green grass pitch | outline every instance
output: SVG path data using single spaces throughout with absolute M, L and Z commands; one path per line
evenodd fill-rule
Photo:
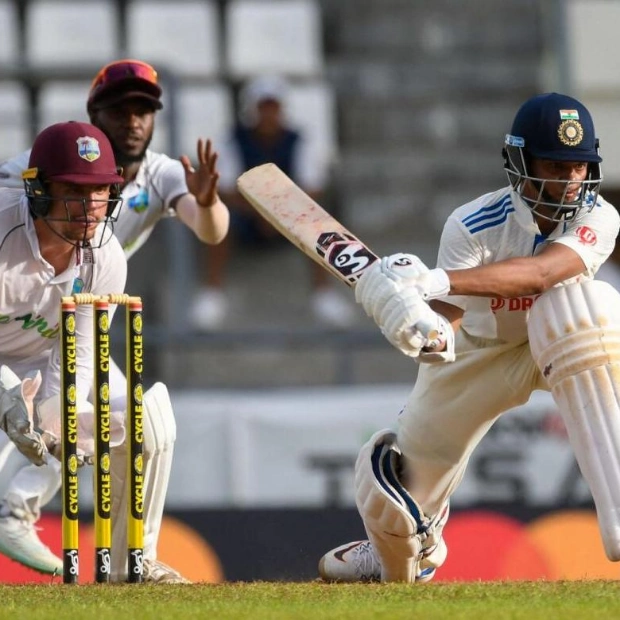
M 591 620 L 595 618 L 620 618 L 620 584 L 615 581 L 440 583 L 413 586 L 398 584 L 327 584 L 318 582 L 296 583 L 263 582 L 164 586 L 160 585 L 0 585 L 0 618 L 39 620 L 54 618 L 94 618 L 108 620 L 153 618 L 169 620 L 195 618 L 207 618 L 215 620 L 322 620 L 326 619 L 353 620 L 445 619 L 454 620 L 508 619 L 539 620 Z

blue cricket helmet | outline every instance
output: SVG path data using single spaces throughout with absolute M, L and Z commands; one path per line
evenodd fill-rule
M 524 103 L 517 112 L 507 142 L 523 140 L 522 144 L 511 144 L 524 148 L 531 156 L 541 159 L 561 161 L 603 162 L 598 152 L 598 144 L 591 115 L 584 105 L 572 97 L 553 92 L 535 96 Z
M 602 177 L 600 164 L 602 160 L 598 151 L 599 145 L 591 115 L 585 106 L 573 97 L 553 92 L 534 96 L 521 105 L 514 119 L 510 133 L 506 134 L 503 152 L 505 170 L 511 185 L 535 216 L 555 222 L 575 220 L 588 213 L 596 205 Z M 588 164 L 587 178 L 581 182 L 570 179 L 539 178 L 531 174 L 531 164 L 534 159 Z M 562 198 L 553 198 L 549 188 L 553 186 L 563 185 Z M 568 197 L 577 183 L 581 184 L 577 200 Z

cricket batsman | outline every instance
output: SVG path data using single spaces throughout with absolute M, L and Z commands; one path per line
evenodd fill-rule
M 393 346 L 420 363 L 418 379 L 399 419 L 397 431 L 379 430 L 360 451 L 355 468 L 355 496 L 369 540 L 348 543 L 326 553 L 319 562 L 319 573 L 324 580 L 346 581 L 427 582 L 444 562 L 448 551 L 441 535 L 449 516 L 449 501 L 464 475 L 470 455 L 501 414 L 526 402 L 535 389 L 550 390 L 564 420 L 577 461 L 593 496 L 605 550 L 609 560 L 620 561 L 620 294 L 610 285 L 592 278 L 613 250 L 619 230 L 619 212 L 599 194 L 602 178 L 599 145 L 591 115 L 582 103 L 564 94 L 545 93 L 523 102 L 504 141 L 503 158 L 509 184 L 457 208 L 449 217 L 442 232 L 436 268 L 429 270 L 414 254 L 396 254 L 377 261 L 362 276 L 355 290 L 356 298 Z M 425 337 L 426 325 L 433 325 L 432 338 Z

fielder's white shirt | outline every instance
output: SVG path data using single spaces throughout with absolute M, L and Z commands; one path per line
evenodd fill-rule
M 620 217 L 614 206 L 600 196 L 591 212 L 575 222 L 562 223 L 547 237 L 542 235 L 529 209 L 518 194 L 510 186 L 480 197 L 456 209 L 448 219 L 442 233 L 439 249 L 437 266 L 447 270 L 471 268 L 511 258 L 534 256 L 550 243 L 562 243 L 577 252 L 585 264 L 586 271 L 575 279 L 592 279 L 600 266 L 613 251 L 620 224 Z M 527 316 L 536 296 L 526 296 L 512 299 L 490 298 L 471 296 L 447 296 L 442 300 L 465 310 L 461 327 L 472 336 L 509 341 L 527 341 Z
M 76 249 L 71 265 L 63 273 L 55 275 L 53 267 L 41 256 L 37 237 L 24 192 L 0 188 L 0 364 L 7 364 L 21 379 L 29 371 L 41 370 L 44 382 L 37 396 L 38 400 L 59 392 L 60 380 L 59 355 L 59 322 L 61 297 L 80 292 L 90 292 L 94 294 L 123 293 L 126 281 L 127 263 L 118 240 L 113 236 L 101 247 L 87 251 Z M 91 305 L 77 307 L 76 318 L 76 333 L 78 340 L 78 390 L 81 395 L 88 395 L 93 379 L 93 322 Z M 111 306 L 110 315 L 116 309 Z
M 135 179 L 126 184 L 121 193 L 122 201 L 116 212 L 118 218 L 114 226 L 114 232 L 121 244 L 127 258 L 131 256 L 145 243 L 160 219 L 177 215 L 170 205 L 174 198 L 188 193 L 184 170 L 180 162 L 165 155 L 147 150 Z M 0 164 L 0 187 L 24 188 L 21 172 L 28 168 L 30 150 Z

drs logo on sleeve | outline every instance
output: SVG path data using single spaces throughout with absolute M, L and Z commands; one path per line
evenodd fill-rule
M 333 232 L 328 232 L 320 235 L 316 243 L 316 249 L 318 254 L 350 283 L 355 283 L 367 267 L 379 258 L 374 254 L 358 239 L 350 234 Z

